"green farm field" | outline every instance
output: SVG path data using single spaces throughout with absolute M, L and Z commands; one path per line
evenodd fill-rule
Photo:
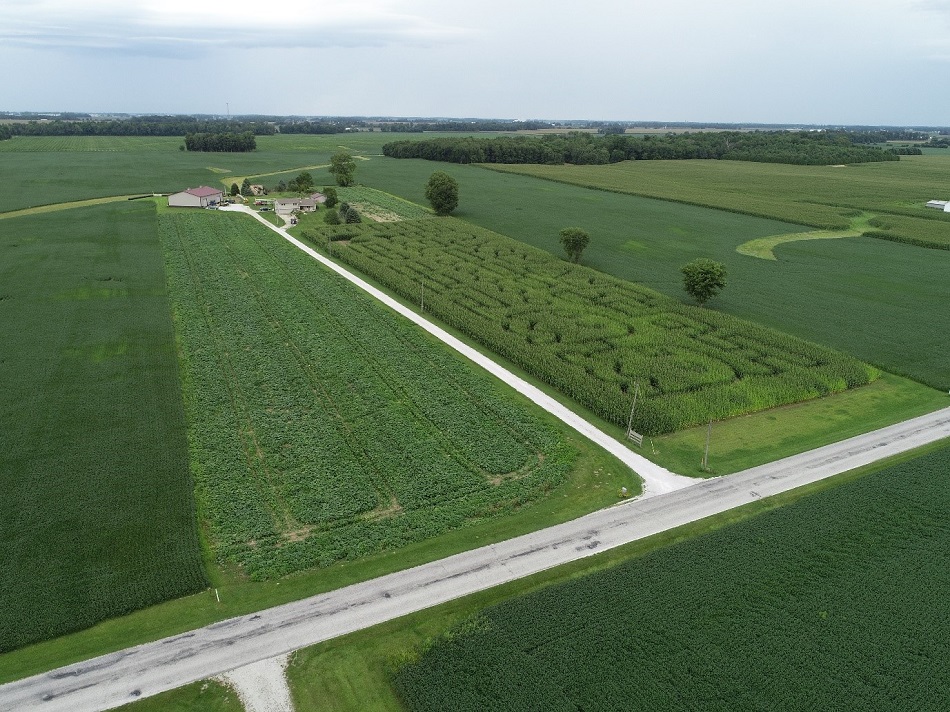
M 613 568 L 542 589 L 483 610 L 420 647 L 390 654 L 389 665 L 398 665 L 394 686 L 408 710 L 563 709 L 615 710 L 648 709 L 759 710 L 764 709 L 941 710 L 950 694 L 950 680 L 945 673 L 950 635 L 950 600 L 942 593 L 950 583 L 950 530 L 943 524 L 950 497 L 947 481 L 950 449 L 944 448 L 726 527 L 632 559 Z M 292 672 L 302 700 L 330 678 L 317 673 L 309 680 L 303 670 Z M 400 705 L 391 697 L 374 709 L 397 709 Z
M 0 212 L 54 203 L 137 193 L 168 193 L 203 184 L 227 189 L 235 180 L 239 185 L 244 176 L 285 172 L 292 176 L 304 168 L 328 164 L 330 155 L 344 147 L 358 156 L 379 154 L 387 135 L 368 133 L 322 136 L 258 136 L 258 150 L 251 153 L 195 153 L 178 151 L 183 139 L 172 137 L 20 137 L 0 142 L 0 171 L 18 178 L 6 184 L 0 196 Z M 317 179 L 332 185 L 328 173 Z
M 0 330 L 5 336 L 0 361 L 0 429 L 4 433 L 0 459 L 0 540 L 5 548 L 0 573 L 0 652 L 76 630 L 157 602 L 195 592 L 207 586 L 201 559 L 172 322 L 153 204 L 123 203 L 73 210 L 67 222 L 60 213 L 0 221 Z
M 803 166 L 706 160 L 668 161 L 630 161 L 604 166 L 492 166 L 498 171 L 516 173 L 589 187 L 722 209 L 735 212 L 766 217 L 828 229 L 845 229 L 848 225 L 846 210 L 861 210 L 883 215 L 902 215 L 921 220 L 937 238 L 950 236 L 950 217 L 923 206 L 927 201 L 944 196 L 950 156 L 903 156 L 900 161 L 839 166 Z
M 697 257 L 710 257 L 725 264 L 729 273 L 727 288 L 707 306 L 846 352 L 883 369 L 912 378 L 945 392 L 950 386 L 950 352 L 945 347 L 950 327 L 950 283 L 944 278 L 950 268 L 950 253 L 866 237 L 784 243 L 775 248 L 776 261 L 741 255 L 735 249 L 749 241 L 776 235 L 812 231 L 810 227 L 664 200 L 657 200 L 479 168 L 414 160 L 372 160 L 359 165 L 360 181 L 424 204 L 424 183 L 433 170 L 445 170 L 461 184 L 458 217 L 562 256 L 557 231 L 573 224 L 588 230 L 592 237 L 581 263 L 685 301 L 680 266 Z M 581 168 L 589 174 L 627 169 L 670 173 L 669 187 L 700 185 L 706 177 L 729 198 L 774 172 L 771 184 L 780 187 L 784 173 L 830 172 L 835 176 L 860 178 L 864 171 L 907 169 L 908 182 L 918 188 L 901 188 L 897 173 L 895 192 L 919 190 L 932 179 L 936 183 L 950 163 L 938 157 L 911 157 L 914 161 L 841 168 L 816 168 L 715 161 L 646 161 L 597 167 L 516 167 L 521 170 L 564 175 Z M 855 196 L 874 188 L 858 182 L 846 186 Z M 735 187 L 729 188 L 730 171 L 739 174 Z M 846 227 L 852 218 L 841 214 L 841 224 Z M 881 179 L 877 195 L 884 191 L 887 180 Z M 874 193 L 865 202 L 872 206 Z
M 160 220 L 186 374 L 186 399 L 200 513 L 208 525 L 211 545 L 221 563 L 239 564 L 251 578 L 268 578 L 388 550 L 517 511 L 563 490 L 578 454 L 564 442 L 558 429 L 528 413 L 508 391 L 357 290 L 243 214 L 163 210 Z

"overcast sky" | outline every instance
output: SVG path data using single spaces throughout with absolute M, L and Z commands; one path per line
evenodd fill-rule
M 0 110 L 161 113 L 358 115 L 855 124 L 950 125 L 950 0 L 657 0 L 547 0 L 308 0 L 228 0 L 214 3 L 185 0 L 0 0 Z

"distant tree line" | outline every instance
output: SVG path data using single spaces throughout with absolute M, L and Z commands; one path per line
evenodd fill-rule
M 384 155 L 397 158 L 413 158 L 458 163 L 551 164 L 605 164 L 628 160 L 718 159 L 808 165 L 824 165 L 899 160 L 895 153 L 878 147 L 853 144 L 846 132 L 709 132 L 640 136 L 617 134 L 597 136 L 588 133 L 572 132 L 565 135 L 523 136 L 487 138 L 467 137 L 444 137 L 417 141 L 409 140 L 386 143 L 383 148 Z
M 846 134 L 853 144 L 868 144 L 883 143 L 887 141 L 927 141 L 930 137 L 929 133 L 916 130 L 879 129 L 881 130 L 850 131 L 846 132 Z
M 550 122 L 536 121 L 463 120 L 427 121 L 416 121 L 410 120 L 405 122 L 397 121 L 388 122 L 379 127 L 382 132 L 419 133 L 427 131 L 438 132 L 506 132 L 528 130 L 550 129 L 555 125 Z
M 892 147 L 887 149 L 888 151 L 897 155 L 922 155 L 922 149 L 916 146 L 905 146 L 901 147 Z
M 201 120 L 190 117 L 179 117 L 147 116 L 121 120 L 37 121 L 8 124 L 13 135 L 30 136 L 178 136 L 203 133 L 218 134 L 228 133 L 241 134 L 249 132 L 255 135 L 269 135 L 275 133 L 274 125 L 263 123 L 209 119 Z
M 225 133 L 204 133 L 186 134 L 184 141 L 184 146 L 188 151 L 209 152 L 248 152 L 256 149 L 256 140 L 254 135 L 250 130 L 239 134 L 229 132 Z
M 278 123 L 277 128 L 278 132 L 282 134 L 329 134 L 342 133 L 348 130 L 353 124 L 347 123 L 328 121 L 307 121 L 298 121 L 283 123 Z

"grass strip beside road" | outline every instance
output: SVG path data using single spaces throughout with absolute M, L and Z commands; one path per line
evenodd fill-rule
M 904 462 L 947 446 L 944 442 L 804 487 L 638 541 L 583 560 L 559 567 L 377 626 L 298 651 L 291 659 L 288 674 L 297 712 L 401 712 L 405 710 L 389 682 L 393 670 L 428 648 L 443 634 L 485 608 L 550 586 L 601 571 L 702 535 L 717 531 L 824 491 L 853 482 L 870 473 Z
M 693 476 L 713 476 L 729 474 L 803 452 L 944 408 L 950 404 L 947 394 L 902 377 L 885 373 L 871 384 L 826 397 L 713 423 L 710 432 L 709 471 L 700 470 L 708 427 L 701 426 L 646 440 L 643 452 L 673 472 Z

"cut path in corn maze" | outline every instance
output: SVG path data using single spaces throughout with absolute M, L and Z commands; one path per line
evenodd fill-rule
M 0 686 L 0 710 L 40 710 L 77 712 L 104 710 L 358 630 L 600 552 L 787 491 L 950 437 L 950 409 L 944 409 L 900 424 L 722 478 L 701 481 L 692 486 L 623 503 L 560 525 L 285 605 L 220 622 L 184 634 L 142 645 Z
M 226 620 L 177 636 L 110 654 L 0 687 L 0 709 L 91 710 L 107 709 L 355 631 L 572 561 L 818 481 L 950 437 L 950 408 L 815 450 L 718 479 L 698 481 L 671 473 L 639 456 L 529 384 L 417 314 L 268 223 L 280 235 L 439 338 L 626 462 L 645 479 L 644 496 L 557 526 L 250 615 Z

